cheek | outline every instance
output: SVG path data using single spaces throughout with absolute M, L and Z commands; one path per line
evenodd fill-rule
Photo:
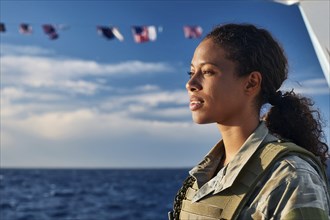
M 226 109 L 230 111 L 229 109 L 234 108 L 238 108 L 243 102 L 244 104 L 245 97 L 242 90 L 240 86 L 229 84 L 225 84 L 221 86 L 218 83 L 218 85 L 214 87 L 210 96 L 212 105 L 219 110 L 222 109 Z
M 212 101 L 212 102 L 216 104 L 220 102 L 220 103 L 230 98 L 230 96 L 232 92 L 230 87 L 226 85 L 216 84 L 214 84 L 210 89 L 208 93 L 211 96 L 209 96 Z

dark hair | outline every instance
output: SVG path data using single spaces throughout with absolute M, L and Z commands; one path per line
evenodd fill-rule
M 310 99 L 296 94 L 292 91 L 282 94 L 278 90 L 282 84 L 287 79 L 288 71 L 288 63 L 283 49 L 267 30 L 255 26 L 250 24 L 225 24 L 214 28 L 204 39 L 211 39 L 225 50 L 227 58 L 235 62 L 237 66 L 237 72 L 238 76 L 244 76 L 249 74 L 254 71 L 260 72 L 262 76 L 261 91 L 256 101 L 259 110 L 262 105 L 269 102 L 273 105 L 265 117 L 267 127 L 272 133 L 285 139 L 288 139 L 300 146 L 310 151 L 320 158 L 324 165 L 326 165 L 326 161 L 329 156 L 328 151 L 328 147 L 325 141 L 319 111 L 311 109 L 314 104 Z

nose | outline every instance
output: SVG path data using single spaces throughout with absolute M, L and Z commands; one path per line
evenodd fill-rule
M 198 91 L 202 89 L 202 86 L 197 74 L 194 74 L 188 81 L 186 84 L 186 88 L 188 92 Z

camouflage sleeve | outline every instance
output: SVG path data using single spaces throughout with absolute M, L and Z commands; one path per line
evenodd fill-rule
M 285 220 L 298 220 L 302 219 L 303 220 L 307 219 L 311 220 L 313 219 L 324 220 L 328 220 L 330 219 L 325 210 L 320 209 L 320 208 L 307 207 L 303 207 L 301 208 L 297 208 L 289 211 L 289 213 L 285 215 L 282 219 Z
M 329 219 L 329 195 L 325 181 L 320 176 L 310 163 L 303 159 L 297 156 L 288 156 L 276 164 L 267 179 L 261 181 L 260 188 L 253 197 L 253 200 L 243 212 L 241 216 L 245 219 L 281 219 L 290 220 L 297 219 L 301 220 L 310 219 Z

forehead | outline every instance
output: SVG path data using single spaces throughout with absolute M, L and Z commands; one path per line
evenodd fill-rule
M 211 39 L 206 39 L 201 42 L 198 46 L 195 51 L 191 62 L 192 66 L 196 66 L 200 65 L 204 63 L 209 63 L 214 64 L 220 67 L 222 63 L 230 61 L 226 58 L 226 52 L 221 46 L 217 44 Z

